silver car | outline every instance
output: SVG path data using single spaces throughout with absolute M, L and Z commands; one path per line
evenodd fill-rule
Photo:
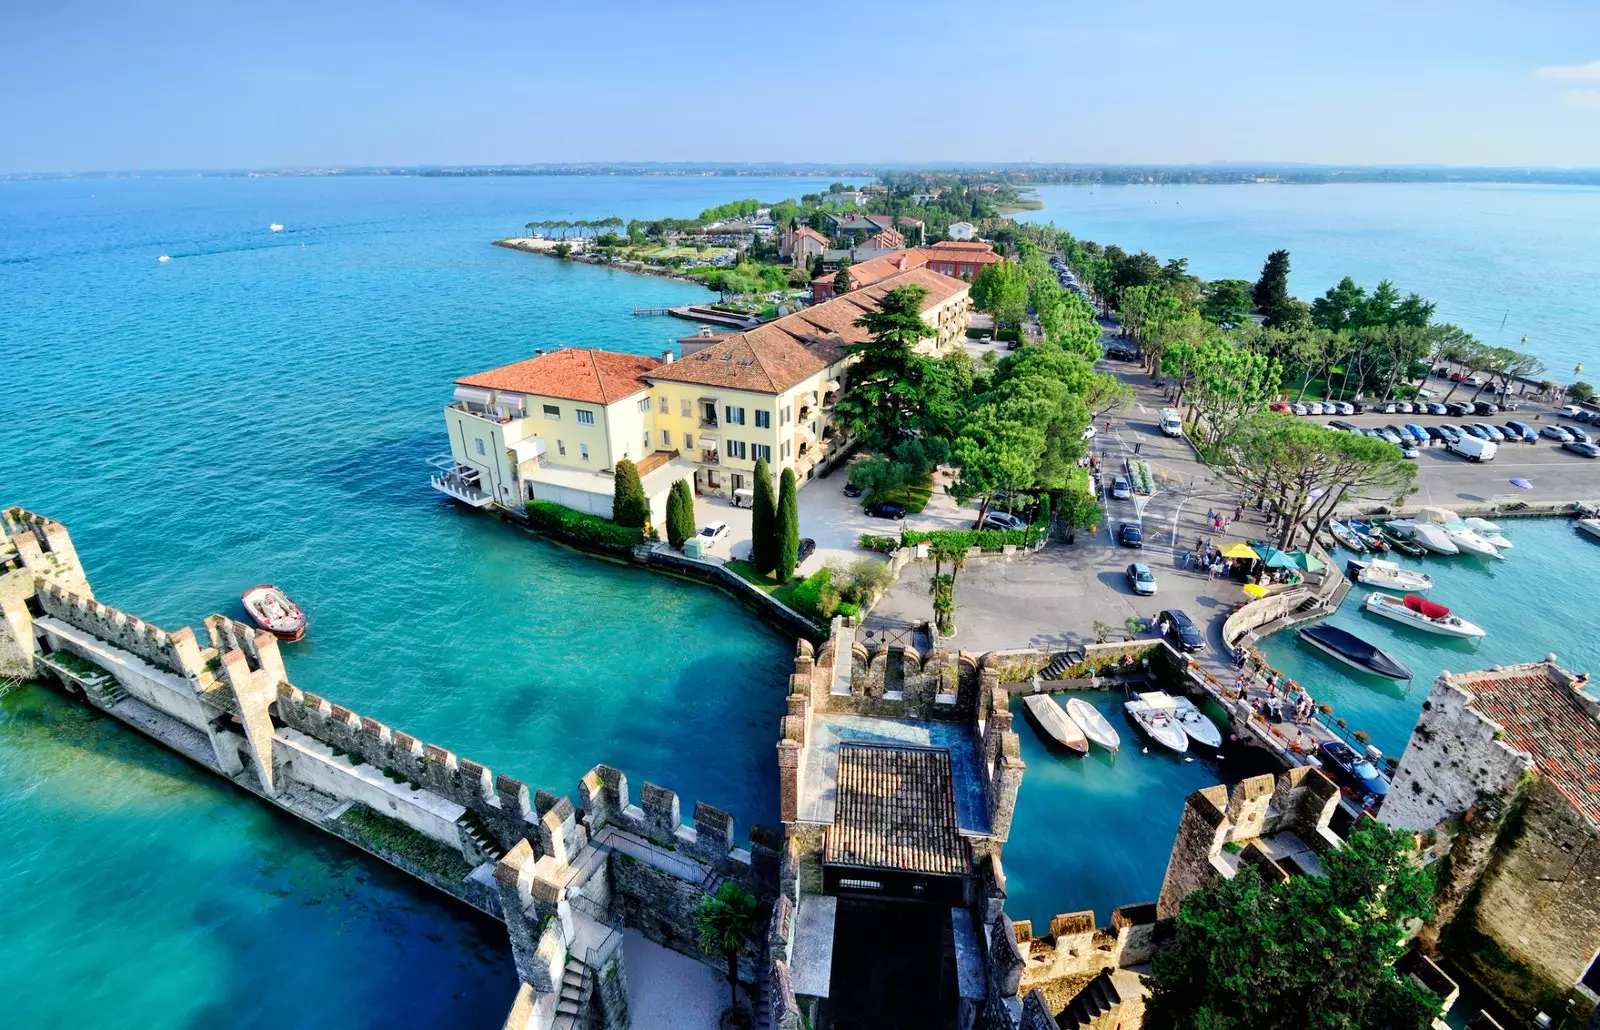
M 1128 565 L 1125 571 L 1130 587 L 1139 595 L 1153 595 L 1157 593 L 1157 583 L 1154 574 L 1146 564 L 1140 563 L 1133 563 Z

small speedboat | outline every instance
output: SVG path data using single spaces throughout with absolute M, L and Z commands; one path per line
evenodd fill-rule
M 1427 521 L 1410 519 L 1390 521 L 1389 526 L 1392 531 L 1403 534 L 1433 553 L 1452 555 L 1460 553 L 1460 549 L 1442 527 Z
M 1088 754 L 1088 741 L 1082 729 L 1053 698 L 1046 694 L 1035 694 L 1024 697 L 1024 703 L 1030 714 L 1043 730 L 1061 746 L 1079 755 Z
M 247 611 L 258 626 L 282 640 L 296 641 L 302 638 L 305 632 L 307 621 L 303 612 L 283 591 L 273 585 L 258 585 L 245 592 L 241 599 Z
M 1345 525 L 1370 549 L 1375 552 L 1383 552 L 1388 550 L 1388 542 L 1381 533 L 1377 532 L 1372 524 L 1364 521 L 1350 520 Z
M 1082 731 L 1089 741 L 1111 751 L 1118 751 L 1120 747 L 1120 736 L 1100 712 L 1087 702 L 1079 698 L 1073 697 L 1066 702 L 1066 712 Z
M 1491 521 L 1477 517 L 1469 517 L 1462 520 L 1464 526 L 1476 532 L 1483 538 L 1498 549 L 1503 550 L 1511 549 L 1514 545 L 1510 538 L 1506 536 L 1500 526 Z
M 1222 735 L 1217 726 L 1187 697 L 1177 697 L 1175 701 L 1177 719 L 1181 727 L 1192 742 L 1205 745 L 1212 748 L 1220 748 L 1222 744 Z
M 1576 521 L 1576 526 L 1580 531 L 1600 539 L 1600 519 L 1588 518 L 1583 518 Z
M 1341 662 L 1374 675 L 1395 680 L 1409 680 L 1414 677 L 1410 669 L 1383 649 L 1364 641 L 1347 631 L 1326 623 L 1299 628 L 1296 633 L 1302 641 Z
M 1453 614 L 1448 607 L 1432 602 L 1415 594 L 1406 594 L 1403 600 L 1390 595 L 1374 592 L 1368 596 L 1365 606 L 1368 611 L 1427 632 L 1465 638 L 1485 637 L 1484 629 Z
M 269 226 L 269 231 L 274 232 L 279 232 L 283 231 L 284 227 L 281 223 L 271 223 Z
M 158 263 L 167 263 L 172 260 L 170 256 L 164 254 L 157 257 Z
M 1188 737 L 1178 719 L 1174 699 L 1161 690 L 1138 694 L 1124 704 L 1124 709 L 1144 733 L 1157 743 L 1175 752 L 1182 753 L 1188 750 Z
M 1503 559 L 1504 557 L 1496 547 L 1474 530 L 1463 526 L 1459 528 L 1443 527 L 1445 532 L 1452 542 L 1456 544 L 1460 551 L 1487 558 Z
M 1336 520 L 1332 520 L 1327 523 L 1327 529 L 1336 541 L 1348 549 L 1360 553 L 1366 552 L 1368 548 L 1361 538 L 1342 522 Z
M 1425 557 L 1429 552 L 1427 548 L 1391 530 L 1385 526 L 1381 530 L 1385 540 L 1389 543 L 1392 550 L 1404 555 L 1415 558 Z
M 1403 567 L 1392 561 L 1381 559 L 1362 561 L 1351 559 L 1345 564 L 1349 577 L 1365 585 L 1408 591 L 1430 590 L 1435 585 L 1429 575 Z

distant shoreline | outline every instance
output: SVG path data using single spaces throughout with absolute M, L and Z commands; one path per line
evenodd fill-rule
M 580 252 L 572 252 L 564 260 L 640 274 L 672 279 L 706 287 L 703 280 L 677 271 L 669 267 L 627 260 L 610 260 Z M 556 241 L 535 240 L 527 237 L 511 237 L 491 241 L 491 245 L 526 253 L 563 260 L 551 251 Z

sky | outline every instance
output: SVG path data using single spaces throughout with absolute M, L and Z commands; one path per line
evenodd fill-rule
M 1331 0 L 1106 2 L 819 0 L 787 4 L 703 0 L 561 3 L 544 0 L 272 0 L 53 0 L 0 7 L 0 172 L 618 161 L 910 163 L 914 162 L 1194 163 L 1216 161 L 1600 167 L 1600 4 L 1592 0 Z

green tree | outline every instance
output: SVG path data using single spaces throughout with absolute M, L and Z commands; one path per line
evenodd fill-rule
M 1347 276 L 1311 304 L 1311 321 L 1314 326 L 1335 332 L 1359 325 L 1366 309 L 1367 300 L 1364 289 Z
M 866 313 L 854 323 L 869 332 L 870 340 L 843 348 L 856 358 L 849 371 L 851 389 L 836 403 L 835 420 L 860 444 L 877 451 L 887 451 L 900 441 L 920 434 L 928 422 L 928 412 L 952 403 L 947 391 L 960 386 L 952 377 L 955 370 L 913 350 L 919 342 L 934 332 L 921 318 L 921 304 L 927 293 L 922 287 L 904 286 L 890 290 L 883 298 L 877 311 Z
M 752 560 L 759 573 L 770 573 L 778 566 L 778 543 L 777 506 L 774 497 L 773 480 L 767 460 L 761 457 L 755 463 L 752 511 Z
M 650 520 L 650 507 L 641 482 L 636 465 L 630 459 L 624 458 L 616 463 L 614 473 L 613 522 L 620 526 L 643 528 Z
M 728 881 L 719 886 L 715 894 L 706 896 L 697 907 L 696 918 L 701 946 L 709 953 L 722 955 L 727 963 L 727 974 L 730 987 L 730 1008 L 736 1014 L 740 1012 L 738 992 L 738 957 L 747 942 L 764 928 L 767 915 L 760 900 L 733 881 Z
M 981 496 L 978 524 L 981 529 L 990 510 L 994 494 L 1000 490 L 1021 490 L 1033 485 L 1045 447 L 1044 434 L 1039 424 L 1044 413 L 1039 404 L 1029 400 L 992 397 L 979 404 L 964 422 L 952 446 L 952 459 L 960 468 L 960 474 L 951 488 L 952 494 L 963 504 Z
M 1213 323 L 1240 326 L 1248 322 L 1251 308 L 1251 285 L 1247 280 L 1225 279 L 1211 282 L 1207 285 L 1200 307 L 1201 315 Z
M 1266 316 L 1268 323 L 1272 324 L 1286 309 L 1291 299 L 1288 289 L 1288 275 L 1290 268 L 1290 256 L 1288 250 L 1280 249 L 1270 253 L 1264 264 L 1262 272 L 1252 291 L 1252 299 L 1257 311 Z
M 1583 381 L 1576 381 L 1567 388 L 1566 395 L 1571 403 L 1582 404 L 1591 401 L 1596 396 L 1594 386 Z
M 570 244 L 564 241 L 556 243 L 552 250 L 553 254 L 563 261 L 569 260 L 572 252 L 572 248 Z
M 1018 262 L 1005 261 L 989 264 L 979 273 L 971 288 L 973 307 L 990 314 L 1012 327 L 1019 326 L 1025 321 L 1029 299 L 1029 274 Z
M 1243 864 L 1233 879 L 1219 879 L 1187 895 L 1175 919 L 1172 944 L 1156 953 L 1144 982 L 1151 992 L 1144 1020 L 1148 1030 L 1427 1030 L 1440 1011 L 1440 1000 L 1394 970 L 1408 949 L 1407 923 L 1431 916 L 1433 876 L 1414 861 L 1411 837 L 1369 819 L 1353 832 L 1343 847 L 1322 855 L 1325 876 L 1300 875 L 1267 887 L 1255 866 Z
M 838 296 L 849 292 L 854 287 L 848 259 L 842 261 L 834 277 L 834 295 Z
M 776 519 L 780 536 L 777 557 L 776 579 L 781 583 L 787 583 L 793 576 L 798 561 L 799 535 L 797 495 L 797 482 L 792 468 L 785 468 L 782 473 Z
M 687 479 L 679 479 L 673 485 L 669 494 L 667 510 L 667 530 L 669 543 L 674 547 L 681 549 L 685 541 L 693 537 L 697 531 L 692 487 Z

